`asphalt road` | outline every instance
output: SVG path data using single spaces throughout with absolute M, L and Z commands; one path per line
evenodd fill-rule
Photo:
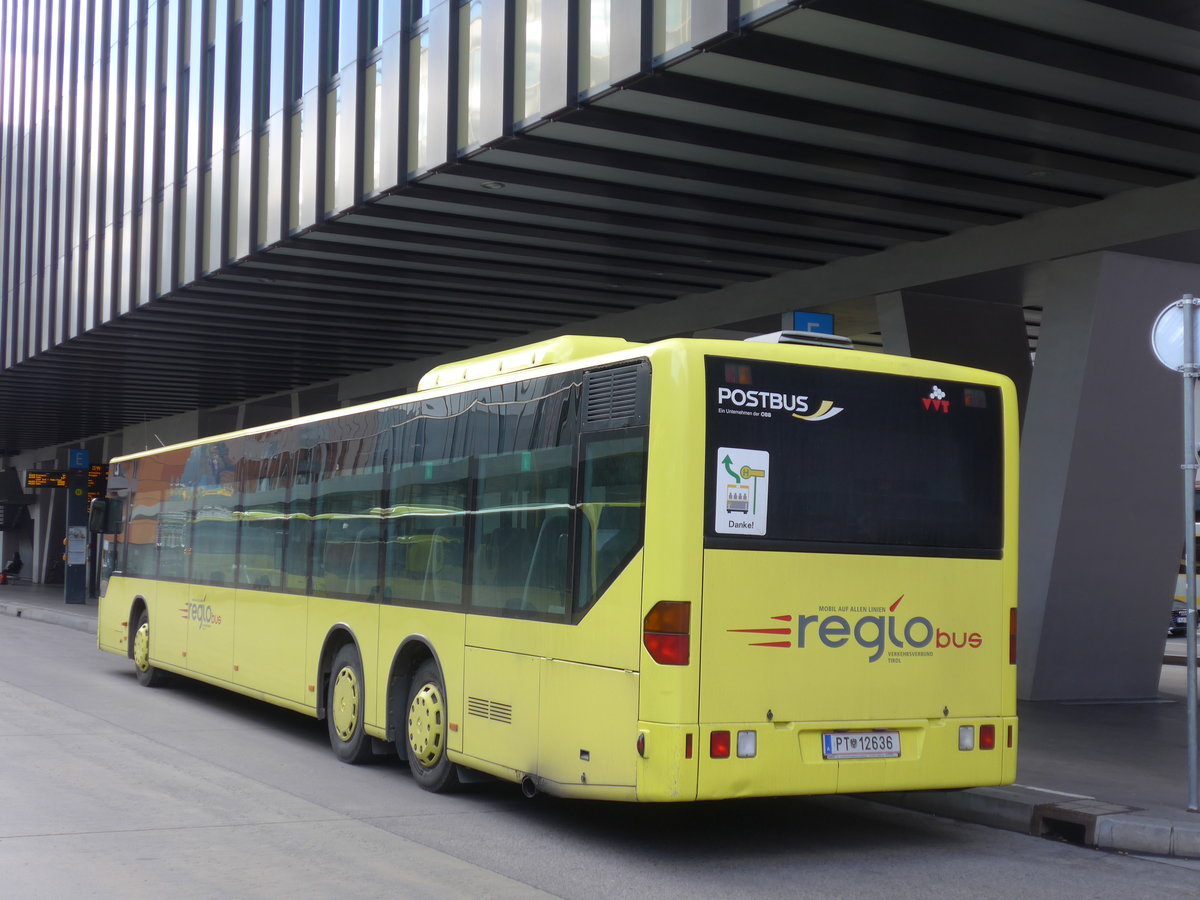
M 89 634 L 38 622 L 0 616 L 0 896 L 22 898 L 407 897 L 727 898 L 732 897 L 1094 897 L 1200 897 L 1200 863 L 1113 855 L 845 798 L 794 799 L 652 807 L 522 798 L 515 786 L 489 783 L 450 797 L 423 793 L 391 756 L 357 768 L 338 763 L 327 746 L 324 724 L 183 679 L 157 691 L 139 687 L 126 660 L 98 652 Z
M 1169 656 L 1174 655 L 1182 657 L 1186 656 L 1187 650 L 1187 642 L 1186 637 L 1182 636 L 1177 637 L 1169 636 L 1165 639 L 1164 654 Z M 1198 645 L 1200 645 L 1200 638 L 1198 638 Z

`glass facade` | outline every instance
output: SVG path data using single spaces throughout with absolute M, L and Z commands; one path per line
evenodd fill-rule
M 612 0 L 583 0 L 581 6 L 582 36 L 580 60 L 580 90 L 588 90 L 611 81 L 612 23 Z
M 692 0 L 654 0 L 654 31 L 653 38 L 654 56 L 661 56 L 687 44 L 691 40 L 692 10 Z
M 8 368 L 309 228 L 475 150 L 570 105 L 576 97 L 641 73 L 643 29 L 653 22 L 656 52 L 697 41 L 694 12 L 705 0 L 584 0 L 576 14 L 567 0 L 403 0 L 0 0 L 0 298 L 0 367 Z
M 542 80 L 543 58 L 542 51 L 543 29 L 542 0 L 519 0 L 517 7 L 518 30 L 515 75 L 517 79 L 516 99 L 517 103 L 516 118 L 522 120 L 534 117 L 542 110 Z
M 430 35 L 428 30 L 423 30 L 411 37 L 409 51 L 409 88 L 410 92 L 409 141 L 409 168 L 414 171 L 425 168 L 430 164 L 432 156 L 430 133 Z
M 459 7 L 459 69 L 460 73 L 458 105 L 459 109 L 459 146 L 464 148 L 478 144 L 480 135 L 483 88 L 483 33 L 484 25 L 482 0 L 468 0 Z

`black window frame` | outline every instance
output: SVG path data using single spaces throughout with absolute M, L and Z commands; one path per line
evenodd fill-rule
M 830 553 L 859 555 L 997 559 L 1004 557 L 1006 468 L 1003 421 L 1008 412 L 1003 406 L 1002 393 L 996 385 L 954 378 L 825 366 L 809 361 L 795 363 L 713 355 L 705 357 L 705 481 L 704 546 L 708 549 Z M 716 413 L 717 374 L 724 366 L 747 367 L 758 372 L 777 373 L 785 366 L 797 371 L 816 370 L 851 381 L 877 378 L 891 380 L 891 384 L 926 390 L 937 382 L 960 389 L 975 389 L 986 392 L 989 413 L 994 414 L 987 427 L 994 428 L 994 439 L 987 444 L 995 453 L 991 472 L 994 482 L 985 485 L 991 506 L 979 513 L 993 517 L 980 532 L 980 538 L 969 545 L 938 544 L 930 542 L 886 540 L 878 541 L 840 538 L 818 539 L 779 533 L 780 528 L 765 535 L 717 533 L 715 529 L 717 468 L 717 448 L 735 446 L 728 442 L 732 422 L 753 422 L 757 416 L 727 416 Z M 824 422 L 796 423 L 799 428 L 823 428 Z M 916 414 L 940 417 L 944 414 L 935 407 Z M 769 386 L 765 380 L 747 386 L 756 392 Z M 787 509 L 802 507 L 793 495 Z M 771 517 L 778 501 L 773 500 L 767 514 Z M 769 385 L 779 390 L 780 381 Z M 886 457 L 880 447 L 880 460 Z M 772 498 L 778 495 L 772 486 Z

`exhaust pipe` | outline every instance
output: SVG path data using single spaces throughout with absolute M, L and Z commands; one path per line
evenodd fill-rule
M 523 796 L 528 799 L 534 798 L 538 792 L 538 787 L 537 783 L 533 777 L 526 775 L 521 780 L 520 785 Z

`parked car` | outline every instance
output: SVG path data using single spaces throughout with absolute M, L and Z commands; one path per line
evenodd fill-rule
M 1187 613 L 1185 605 L 1177 602 L 1172 608 L 1170 622 L 1167 632 L 1168 636 L 1181 636 L 1186 634 L 1187 626 Z

